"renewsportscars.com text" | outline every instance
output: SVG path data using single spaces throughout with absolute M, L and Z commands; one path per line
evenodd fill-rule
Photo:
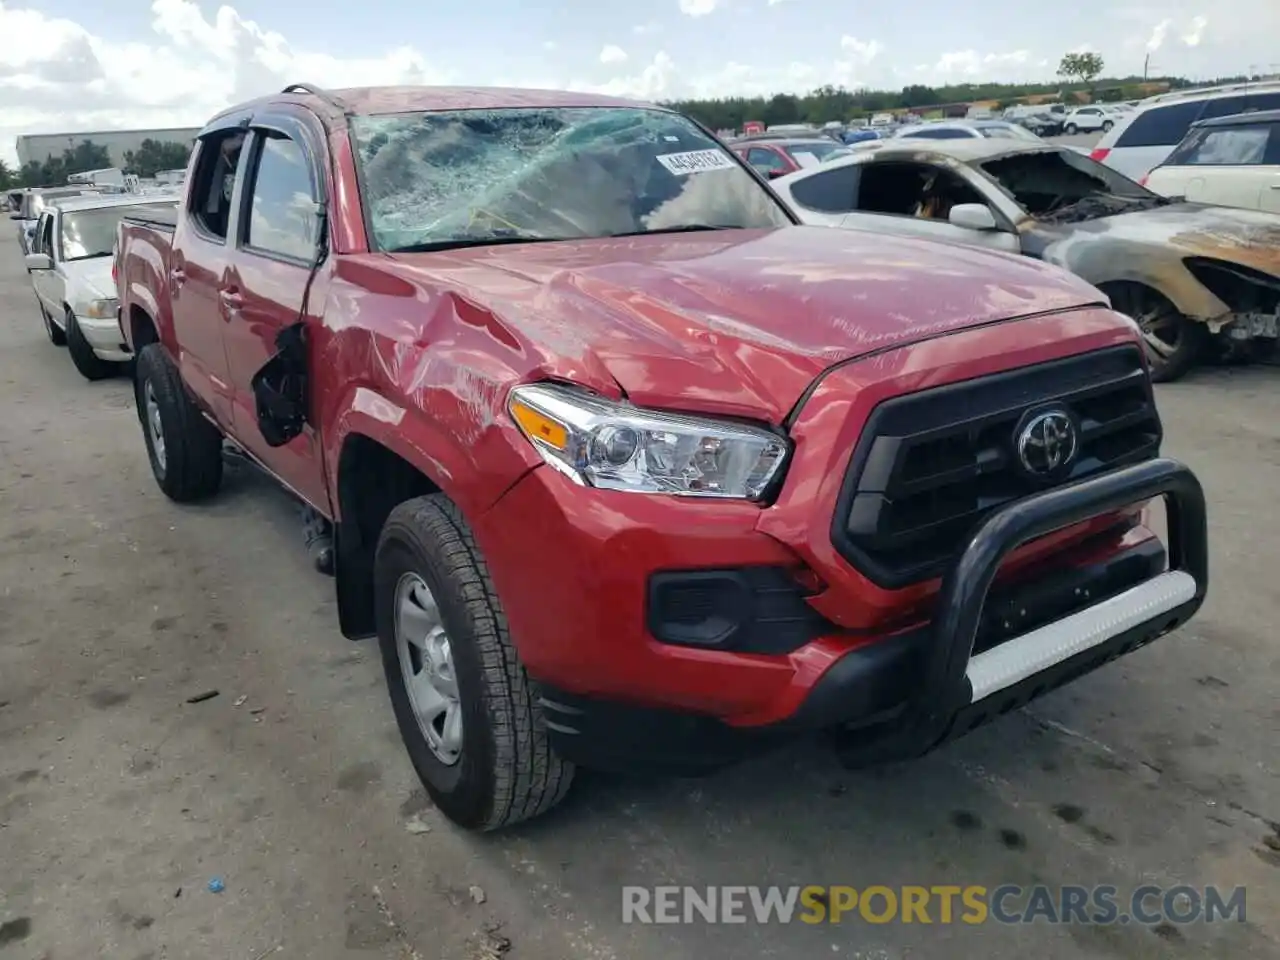
M 884 886 L 730 886 L 708 887 L 676 886 L 622 887 L 622 918 L 624 923 L 692 924 L 697 923 L 815 924 L 857 922 L 875 924 L 900 923 L 935 924 L 1024 924 L 1035 923 L 1101 925 L 1134 923 L 1148 925 L 1230 921 L 1246 921 L 1246 888 L 1140 886 L 1125 894 L 1114 886 L 1023 886 L 1008 884 L 990 888 L 982 885 Z

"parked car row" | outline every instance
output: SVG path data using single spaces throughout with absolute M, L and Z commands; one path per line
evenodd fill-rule
M 1162 196 L 1080 153 L 1053 145 L 973 138 L 920 144 L 891 140 L 812 170 L 803 170 L 773 182 L 774 189 L 804 223 L 936 239 L 1027 256 L 1066 268 L 1096 286 L 1141 327 L 1156 380 L 1176 380 L 1201 358 L 1210 339 L 1229 352 L 1275 353 L 1280 315 L 1280 216 L 1265 212 L 1202 205 Z

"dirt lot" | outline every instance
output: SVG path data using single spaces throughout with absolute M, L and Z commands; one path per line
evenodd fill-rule
M 1275 369 L 1206 370 L 1160 392 L 1172 452 L 1197 468 L 1211 498 L 1214 581 L 1206 609 L 1187 629 L 919 763 L 855 775 L 809 745 L 694 783 L 585 778 L 561 812 L 513 834 L 478 839 L 450 828 L 424 801 L 394 730 L 375 650 L 338 635 L 330 582 L 309 571 L 291 503 L 251 472 L 234 472 L 215 504 L 183 510 L 164 500 L 150 477 L 126 382 L 85 383 L 44 336 L 11 238 L 0 253 L 0 880 L 0 960 L 344 958 L 571 960 L 703 960 L 722 957 L 1243 958 L 1280 956 L 1280 788 L 1277 644 L 1280 562 L 1280 392 Z M 623 926 L 621 884 L 982 884 L 1247 885 L 1247 922 L 1181 927 L 867 925 Z M 220 695 L 192 705 L 186 699 L 212 689 Z

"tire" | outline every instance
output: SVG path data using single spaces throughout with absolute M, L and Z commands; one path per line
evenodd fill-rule
M 221 434 L 203 415 L 187 394 L 177 371 L 160 344 L 154 343 L 144 347 L 137 357 L 135 377 L 135 399 L 153 474 L 161 490 L 174 502 L 185 503 L 206 499 L 216 493 L 221 481 L 223 468 Z
M 67 342 L 65 332 L 57 328 L 48 312 L 41 301 L 37 300 L 39 309 L 46 334 L 52 344 L 59 347 L 66 346 Z
M 454 823 L 471 830 L 490 831 L 545 813 L 561 801 L 571 785 L 575 767 L 552 752 L 533 684 L 519 659 L 502 608 L 469 527 L 456 506 L 441 493 L 405 501 L 391 512 L 378 541 L 374 570 L 377 629 L 391 702 L 404 744 L 421 781 L 437 807 Z M 456 698 L 441 716 L 434 747 L 425 730 L 434 724 L 418 719 L 423 693 L 411 694 L 411 675 L 424 679 L 430 674 L 451 679 Z M 421 653 L 430 643 L 409 646 L 405 620 L 396 613 L 401 602 L 411 596 L 419 613 L 434 608 L 434 618 L 419 619 L 421 637 L 443 637 L 448 653 L 440 659 Z M 451 710 L 461 720 L 450 758 L 447 734 Z M 445 669 L 426 668 L 429 658 Z M 421 692 L 423 681 L 412 687 Z
M 1065 125 L 1064 130 L 1065 135 L 1074 135 L 1078 132 L 1078 128 L 1074 123 L 1070 123 Z
M 77 370 L 89 381 L 98 381 L 117 375 L 120 371 L 120 365 L 114 362 L 103 360 L 97 356 L 81 330 L 72 311 L 67 311 L 65 318 L 66 341 L 71 359 Z
M 1143 332 L 1147 357 L 1151 370 L 1152 380 L 1157 383 L 1172 382 L 1184 376 L 1199 360 L 1209 340 L 1207 326 L 1185 316 L 1164 296 L 1156 290 L 1137 283 L 1126 282 L 1101 285 L 1101 289 L 1111 297 L 1113 307 L 1133 319 Z M 1153 346 L 1153 337 L 1165 346 Z

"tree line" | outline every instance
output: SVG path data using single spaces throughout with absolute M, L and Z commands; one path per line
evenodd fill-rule
M 0 160 L 0 189 L 10 189 L 14 187 L 44 187 L 65 185 L 71 175 L 113 166 L 107 147 L 85 138 L 80 143 L 42 161 L 31 161 L 16 171 Z M 147 138 L 143 140 L 138 149 L 125 152 L 123 172 L 145 178 L 153 177 L 161 170 L 185 168 L 190 154 L 190 145 Z
M 999 110 L 1033 96 L 1053 98 L 1068 104 L 1096 101 L 1109 102 L 1143 99 L 1155 89 L 1176 89 L 1194 85 L 1185 78 L 1168 76 L 1148 78 L 1133 76 L 1099 78 L 1104 65 L 1100 56 L 1088 54 L 1065 54 L 1058 68 L 1062 82 L 1026 83 L 969 83 L 934 86 L 914 84 L 895 90 L 849 89 L 828 84 L 805 94 L 779 93 L 769 97 L 735 97 L 668 101 L 665 105 L 694 118 L 713 130 L 741 130 L 745 121 L 754 120 L 769 124 L 812 124 L 860 119 L 881 112 L 912 110 L 981 101 L 994 101 Z M 1213 83 L 1242 82 L 1252 78 L 1242 76 L 1206 81 Z

